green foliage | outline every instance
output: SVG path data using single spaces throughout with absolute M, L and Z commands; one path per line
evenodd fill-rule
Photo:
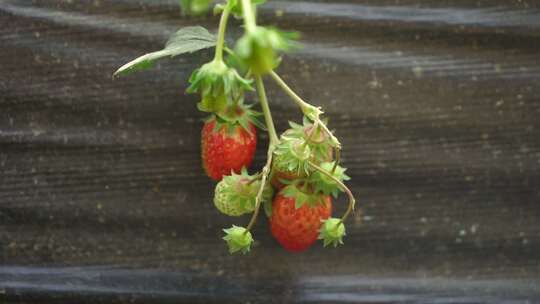
M 131 61 L 119 68 L 114 74 L 114 76 L 119 76 L 126 75 L 135 71 L 147 69 L 153 66 L 156 60 L 166 57 L 174 57 L 182 54 L 195 52 L 207 48 L 214 47 L 216 43 L 216 37 L 201 26 L 192 26 L 188 27 L 182 28 L 172 35 L 167 42 L 163 50 L 158 51 L 146 54 Z

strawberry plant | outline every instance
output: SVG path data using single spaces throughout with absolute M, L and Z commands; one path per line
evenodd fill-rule
M 342 240 L 346 232 L 344 222 L 355 208 L 355 198 L 343 182 L 349 179 L 340 163 L 341 144 L 327 126 L 326 121 L 322 119 L 323 111 L 300 98 L 283 80 L 276 72 L 281 60 L 280 54 L 299 47 L 296 34 L 257 24 L 256 19 L 257 6 L 264 1 L 258 0 L 228 0 L 214 6 L 214 14 L 221 14 L 217 36 L 200 26 L 184 27 L 171 36 L 162 50 L 144 55 L 122 66 L 115 73 L 115 77 L 151 67 L 155 61 L 165 57 L 173 57 L 215 47 L 214 58 L 192 72 L 186 92 L 199 95 L 198 110 L 209 114 L 201 131 L 201 152 L 202 166 L 209 177 L 217 181 L 214 196 L 214 204 L 221 213 L 231 216 L 238 216 L 251 213 L 251 219 L 246 226 L 233 226 L 222 231 L 230 253 L 249 252 L 254 241 L 251 231 L 256 222 L 262 205 L 269 219 L 271 233 L 284 248 L 293 252 L 306 250 L 318 239 L 322 239 L 324 246 L 344 244 Z M 271 79 L 284 91 L 299 108 L 303 116 L 303 124 L 290 123 L 290 128 L 278 136 L 275 128 L 266 94 L 263 78 Z M 250 175 L 247 170 L 251 165 L 257 142 L 257 128 L 269 133 L 269 141 L 266 163 L 261 170 Z M 211 0 L 180 0 L 184 15 L 202 15 L 210 8 Z M 224 40 L 230 15 L 243 20 L 244 34 L 233 44 L 229 44 Z M 332 217 L 332 197 L 336 198 L 341 191 L 347 194 L 349 202 L 346 212 L 339 218 Z M 256 91 L 261 111 L 253 110 L 254 105 L 244 103 L 247 91 Z M 259 119 L 260 115 L 264 117 L 265 125 Z

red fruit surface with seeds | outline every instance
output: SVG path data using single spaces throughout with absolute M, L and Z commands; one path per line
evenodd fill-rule
M 276 196 L 273 202 L 272 215 L 270 219 L 270 224 L 271 232 L 275 239 L 286 249 L 292 252 L 299 252 L 308 249 L 317 239 L 319 234 L 319 230 L 322 224 L 321 220 L 329 218 L 332 211 L 332 204 L 330 196 L 324 196 L 324 203 L 312 208 L 307 204 L 303 204 L 301 208 L 295 209 L 295 199 L 283 196 L 280 191 Z
M 229 132 L 227 125 L 223 124 L 218 130 L 215 130 L 216 121 L 213 119 L 206 122 L 202 130 L 201 142 L 203 167 L 209 177 L 217 181 L 221 180 L 224 175 L 229 175 L 233 171 L 238 174 L 243 167 L 249 167 L 253 159 L 256 148 L 256 129 L 253 124 L 249 123 L 250 133 L 239 125 L 235 127 L 233 132 Z

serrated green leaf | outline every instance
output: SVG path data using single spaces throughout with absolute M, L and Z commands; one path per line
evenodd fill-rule
M 135 71 L 147 69 L 153 66 L 156 60 L 166 57 L 173 57 L 187 53 L 192 53 L 197 51 L 215 46 L 216 42 L 216 37 L 203 27 L 199 26 L 191 26 L 182 28 L 172 35 L 167 42 L 164 49 L 159 51 L 148 53 L 129 62 L 118 69 L 112 76 L 117 76 L 126 75 Z

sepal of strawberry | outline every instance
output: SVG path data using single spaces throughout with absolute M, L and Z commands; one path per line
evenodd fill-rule
M 243 129 L 249 133 L 251 133 L 250 123 L 262 130 L 266 130 L 265 126 L 258 118 L 263 114 L 252 109 L 253 104 L 249 105 L 244 105 L 241 98 L 237 103 L 231 106 L 226 107 L 224 110 L 214 114 L 207 118 L 207 120 L 216 119 L 215 131 L 219 130 L 225 124 L 229 133 L 234 132 L 237 125 L 240 125 Z
M 323 225 L 321 227 L 319 231 L 319 235 L 318 239 L 323 239 L 324 248 L 332 244 L 335 248 L 339 245 L 343 244 L 343 238 L 346 234 L 346 230 L 344 225 L 341 219 L 335 218 L 330 218 L 323 221 Z
M 281 190 L 284 197 L 291 198 L 295 199 L 295 208 L 297 209 L 301 208 L 305 204 L 311 207 L 315 207 L 321 204 L 324 204 L 323 197 L 320 195 L 318 195 L 310 190 L 310 186 L 305 184 L 301 186 L 294 183 L 287 186 Z
M 342 190 L 336 181 L 328 176 L 318 171 L 314 171 L 309 178 L 309 182 L 313 185 L 315 192 L 321 192 L 326 195 L 331 195 L 336 198 L 341 190 Z M 350 180 L 350 177 L 345 174 L 346 168 L 337 165 L 333 162 L 325 162 L 320 164 L 320 167 L 331 174 L 337 179 L 342 182 L 345 181 Z
M 254 241 L 252 235 L 246 228 L 233 225 L 230 229 L 223 229 L 225 235 L 222 239 L 226 241 L 229 251 L 232 254 L 238 252 L 245 254 L 249 252 Z
M 293 32 L 292 33 L 280 31 L 274 28 L 268 27 L 257 26 L 252 30 L 247 31 L 238 41 L 235 48 L 235 52 L 240 59 L 244 61 L 254 74 L 259 75 L 266 74 L 279 65 L 279 61 L 278 52 L 289 50 L 298 46 L 292 41 L 298 37 L 298 34 Z
M 302 139 L 295 138 L 282 135 L 280 143 L 276 146 L 275 153 L 276 157 L 274 161 L 274 165 L 278 171 L 289 172 L 298 176 L 304 176 L 309 174 L 310 168 L 307 161 L 311 158 L 311 150 L 307 142 Z
M 290 128 L 283 134 L 288 137 L 300 139 L 306 141 L 311 150 L 313 160 L 317 163 L 325 161 L 330 161 L 332 157 L 332 150 L 336 145 L 330 140 L 328 135 L 320 126 L 316 126 L 305 117 L 304 117 L 302 125 L 293 122 L 289 122 Z
M 242 97 L 245 90 L 254 90 L 251 86 L 251 81 L 241 77 L 235 69 L 229 67 L 221 60 L 213 60 L 193 72 L 189 80 L 190 85 L 186 90 L 187 93 L 201 93 L 201 100 L 197 105 L 199 110 L 205 112 L 221 112 L 227 107 L 228 103 L 235 101 Z

